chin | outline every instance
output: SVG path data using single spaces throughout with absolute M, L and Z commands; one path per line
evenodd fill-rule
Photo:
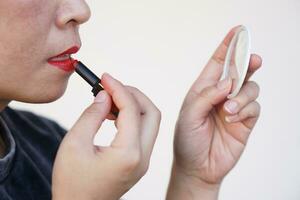
M 61 93 L 52 93 L 47 95 L 41 96 L 40 95 L 39 99 L 35 99 L 37 100 L 33 103 L 49 103 L 53 102 L 57 100 L 63 96 L 64 92 L 59 92 Z
M 55 86 L 57 87 L 49 88 L 48 86 L 47 90 L 32 91 L 29 93 L 22 95 L 18 96 L 20 97 L 15 98 L 16 101 L 18 101 L 26 103 L 49 103 L 53 102 L 57 100 L 63 96 L 66 90 L 67 86 L 67 84 L 64 85 L 60 85 L 60 87 Z
M 63 96 L 65 92 L 67 87 L 66 88 L 67 84 L 66 86 L 51 90 L 47 90 L 47 92 L 45 92 L 38 97 L 40 98 L 38 98 L 36 103 L 49 103 L 53 102 L 57 100 Z

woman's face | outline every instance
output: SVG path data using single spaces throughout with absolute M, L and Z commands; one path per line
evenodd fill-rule
M 84 0 L 0 0 L 0 101 L 7 101 L 14 100 L 31 103 L 44 103 L 53 101 L 62 96 L 66 88 L 71 73 L 63 70 L 48 63 L 48 59 L 61 53 L 74 46 L 80 47 L 81 45 L 78 29 L 79 25 L 87 21 L 90 16 L 90 12 L 89 8 Z

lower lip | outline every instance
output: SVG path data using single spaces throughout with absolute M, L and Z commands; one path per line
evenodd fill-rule
M 70 59 L 59 61 L 53 61 L 49 60 L 48 63 L 63 70 L 67 72 L 73 72 L 75 69 L 73 65 L 74 61 L 71 57 Z

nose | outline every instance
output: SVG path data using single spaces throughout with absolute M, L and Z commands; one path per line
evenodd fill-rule
M 59 9 L 57 11 L 56 19 L 56 23 L 58 27 L 63 28 L 70 23 L 74 23 L 78 25 L 82 24 L 88 21 L 91 15 L 91 12 L 89 7 L 85 1 L 86 0 L 64 0 L 60 1 Z

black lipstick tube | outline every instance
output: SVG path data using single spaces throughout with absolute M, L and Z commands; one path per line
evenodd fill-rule
M 92 85 L 92 90 L 91 90 L 94 96 L 96 97 L 99 92 L 104 89 L 101 85 L 101 79 L 96 76 L 90 69 L 81 62 L 79 61 L 74 61 L 75 72 L 81 76 L 91 87 Z M 113 103 L 111 112 L 117 119 L 119 112 L 115 105 Z

